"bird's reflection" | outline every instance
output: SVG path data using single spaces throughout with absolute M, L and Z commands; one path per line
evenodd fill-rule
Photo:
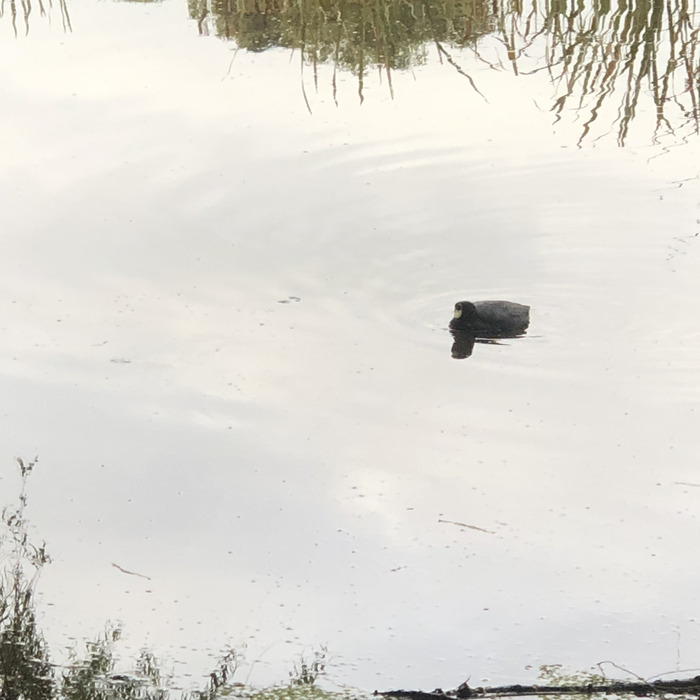
M 450 331 L 451 334 L 454 340 L 451 351 L 452 358 L 457 359 L 464 359 L 471 356 L 476 339 L 473 334 L 463 331 Z
M 521 337 L 522 334 L 507 336 L 502 335 L 497 338 L 493 338 L 475 337 L 473 334 L 466 331 L 450 330 L 453 340 L 451 351 L 451 355 L 453 359 L 465 359 L 471 356 L 475 344 L 483 344 L 500 345 L 505 344 L 499 341 L 506 338 L 514 338 Z
M 453 359 L 464 359 L 471 356 L 475 343 L 500 344 L 499 339 L 520 337 L 526 333 L 530 322 L 530 307 L 523 304 L 500 300 L 460 301 L 455 304 L 453 317 L 448 325 L 454 340 L 451 352 Z

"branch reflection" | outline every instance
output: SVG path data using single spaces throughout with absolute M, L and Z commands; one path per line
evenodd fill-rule
M 577 144 L 612 133 L 621 147 L 627 143 L 634 120 L 654 141 L 671 140 L 679 144 L 700 131 L 700 15 L 693 0 L 573 0 L 377 0 L 371 3 L 355 0 L 188 0 L 188 9 L 201 34 L 211 34 L 235 42 L 237 47 L 256 53 L 274 47 L 299 50 L 302 74 L 302 91 L 307 104 L 305 69 L 310 68 L 314 87 L 318 90 L 320 64 L 332 64 L 331 91 L 337 101 L 337 72 L 344 71 L 356 76 L 359 101 L 365 100 L 365 78 L 370 70 L 378 70 L 393 96 L 393 74 L 426 63 L 429 55 L 436 56 L 446 69 L 456 71 L 477 94 L 489 98 L 467 66 L 484 66 L 522 78 L 544 75 L 554 91 L 549 107 L 556 123 L 564 120 L 581 123 Z M 0 20 L 7 18 L 16 34 L 28 34 L 32 13 L 48 14 L 50 5 L 38 0 L 35 10 L 30 0 L 0 1 Z M 58 1 L 64 31 L 72 31 L 66 0 Z
M 472 61 L 522 77 L 540 73 L 547 75 L 555 92 L 550 107 L 556 122 L 568 117 L 582 122 L 578 143 L 612 131 L 620 145 L 626 144 L 632 123 L 644 106 L 653 123 L 644 126 L 651 129 L 654 140 L 669 135 L 682 139 L 699 129 L 700 69 L 698 46 L 700 25 L 695 6 L 687 0 L 620 0 L 613 6 L 610 0 L 384 0 L 371 3 L 345 0 L 188 0 L 189 12 L 203 34 L 212 33 L 252 52 L 279 46 L 299 50 L 303 66 L 311 67 L 315 87 L 318 82 L 317 66 L 326 62 L 334 66 L 331 88 L 336 99 L 336 71 L 348 71 L 356 76 L 359 99 L 364 100 L 364 79 L 371 68 L 381 72 L 391 93 L 393 72 L 426 63 L 431 46 L 446 67 L 458 71 L 475 91 L 483 90 L 464 66 Z
M 21 8 L 22 24 L 24 29 L 23 34 L 28 37 L 30 30 L 30 18 L 34 10 L 31 0 L 19 0 L 19 4 Z M 65 0 L 58 0 L 59 9 L 64 32 L 72 32 L 72 27 L 67 5 Z M 17 0 L 11 0 L 8 4 L 9 10 L 10 21 L 15 38 L 19 35 L 17 23 L 18 13 L 17 4 Z M 52 4 L 50 1 L 47 7 L 42 0 L 38 0 L 37 4 L 39 14 L 43 17 L 47 16 Z M 0 0 L 0 20 L 2 20 L 7 13 L 5 1 Z

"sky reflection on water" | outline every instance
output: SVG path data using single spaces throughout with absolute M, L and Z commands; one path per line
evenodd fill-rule
M 299 93 L 298 70 L 284 51 L 232 56 L 226 44 L 194 36 L 181 4 L 141 5 L 71 2 L 74 32 L 68 36 L 38 23 L 29 38 L 1 44 L 4 95 L 0 281 L 3 494 L 13 494 L 12 457 L 40 455 L 30 486 L 30 518 L 55 559 L 40 582 L 50 640 L 94 635 L 106 618 L 122 618 L 133 649 L 145 642 L 176 661 L 179 677 L 206 673 L 224 644 L 248 645 L 254 682 L 283 678 L 299 650 L 329 645 L 333 679 L 365 687 L 449 687 L 465 679 L 524 680 L 526 666 L 562 662 L 581 669 L 608 657 L 645 675 L 693 664 L 700 642 L 694 608 L 698 579 L 687 552 L 697 533 L 697 444 L 698 358 L 697 143 L 665 154 L 651 146 L 573 148 L 578 128 L 552 130 L 550 117 L 532 99 L 549 85 L 485 71 L 480 76 L 487 103 L 436 62 L 394 78 L 394 101 L 379 82 L 368 81 L 365 103 L 358 105 L 350 77 L 338 108 L 321 87 L 309 115 Z M 480 347 L 466 363 L 453 362 L 446 328 L 456 299 L 511 298 L 533 306 L 529 336 L 509 344 Z M 463 529 L 440 520 L 468 523 L 490 532 Z M 151 579 L 125 576 L 112 562 Z

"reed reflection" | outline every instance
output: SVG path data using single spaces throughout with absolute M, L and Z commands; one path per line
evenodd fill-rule
M 18 24 L 18 16 L 21 15 L 21 21 L 24 29 L 23 34 L 28 37 L 30 30 L 30 17 L 37 9 L 42 18 L 47 16 L 52 4 L 49 0 L 48 7 L 42 0 L 38 0 L 36 9 L 30 0 L 20 0 L 18 10 L 18 4 L 16 0 L 11 0 L 7 3 L 0 1 L 0 21 L 9 13 L 9 17 L 15 38 L 19 37 Z M 65 0 L 58 0 L 58 4 L 63 30 L 67 32 L 72 31 L 70 16 L 68 12 L 68 7 Z
M 336 72 L 349 71 L 357 77 L 359 101 L 364 100 L 364 80 L 370 68 L 382 72 L 393 95 L 392 72 L 425 63 L 433 46 L 444 66 L 460 73 L 477 92 L 480 88 L 464 66 L 473 59 L 496 70 L 508 70 L 520 77 L 545 72 L 556 91 L 550 107 L 558 122 L 570 112 L 583 124 L 578 141 L 613 131 L 620 146 L 626 143 L 632 122 L 644 106 L 653 115 L 652 136 L 675 135 L 683 138 L 698 131 L 700 90 L 699 29 L 695 7 L 686 0 L 621 0 L 613 6 L 609 0 L 497 0 L 380 0 L 374 3 L 337 0 L 188 0 L 190 16 L 198 22 L 199 32 L 235 41 L 237 46 L 254 52 L 278 46 L 300 50 L 302 69 L 311 67 L 314 87 L 318 88 L 318 65 L 332 63 L 331 89 L 336 99 Z

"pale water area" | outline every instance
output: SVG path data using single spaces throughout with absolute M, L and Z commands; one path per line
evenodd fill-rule
M 33 536 L 46 541 L 53 560 L 41 577 L 37 605 L 53 653 L 100 633 L 108 619 L 124 623 L 124 659 L 146 645 L 173 668 L 176 687 L 200 683 L 227 644 L 246 654 L 240 680 L 258 684 L 285 680 L 294 663 L 326 648 L 328 681 L 368 690 L 524 682 L 536 678 L 540 664 L 560 664 L 577 671 L 607 659 L 643 676 L 700 666 L 699 569 L 694 553 L 699 537 L 700 272 L 698 142 L 694 135 L 653 141 L 652 114 L 641 110 L 624 148 L 606 129 L 578 145 L 583 119 L 570 109 L 555 125 L 552 84 L 545 73 L 519 77 L 460 55 L 483 96 L 452 66 L 428 49 L 428 63 L 387 76 L 370 69 L 360 103 L 355 76 L 339 71 L 336 105 L 330 66 L 300 70 L 300 55 L 281 48 L 253 54 L 198 31 L 180 0 L 155 5 L 70 0 L 71 31 L 64 31 L 58 6 L 15 38 L 7 13 L 0 20 L 2 118 L 0 188 L 0 492 L 3 504 L 15 498 L 18 486 L 14 457 L 40 458 L 27 487 Z M 496 298 L 532 305 L 530 330 L 525 337 L 477 345 L 469 359 L 453 360 L 447 327 L 455 300 Z

